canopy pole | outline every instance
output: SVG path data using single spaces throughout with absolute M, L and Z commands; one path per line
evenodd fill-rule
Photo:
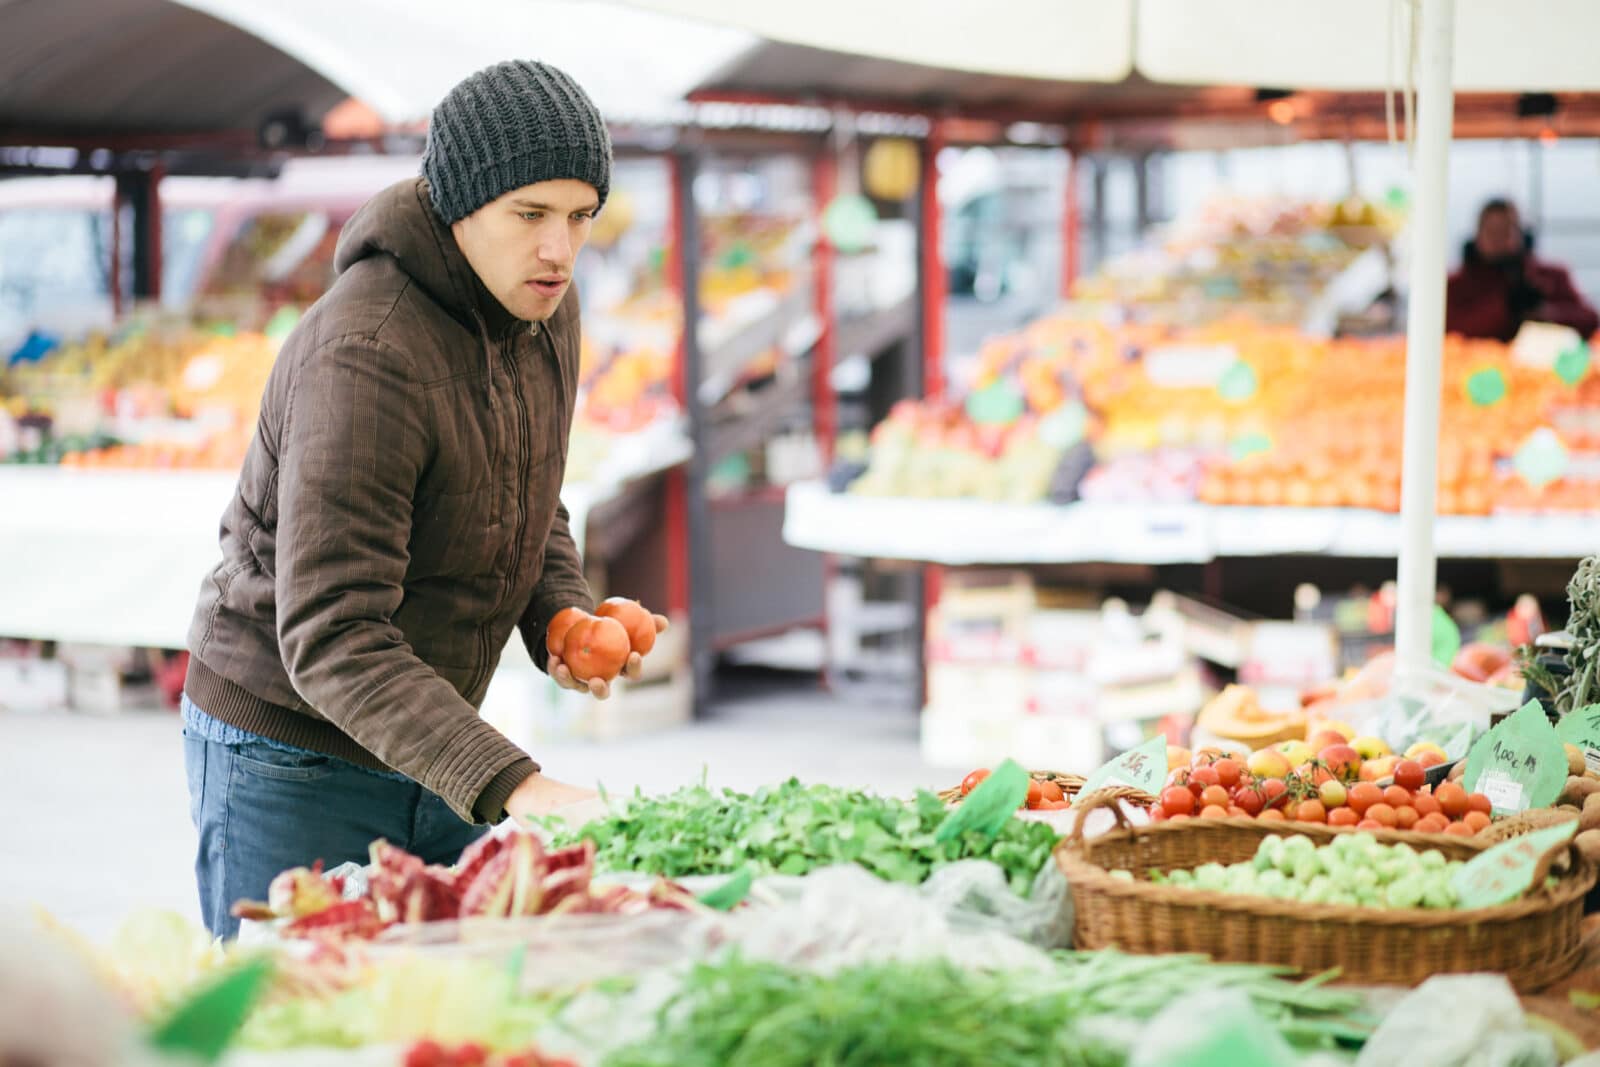
M 1436 594 L 1436 551 L 1434 541 L 1446 279 L 1446 216 L 1449 154 L 1453 122 L 1452 77 L 1456 0 L 1422 0 L 1417 32 L 1420 36 L 1416 149 L 1411 207 L 1411 253 L 1404 416 L 1401 539 L 1398 567 L 1396 650 L 1400 666 L 1425 667 L 1431 660 L 1431 623 Z

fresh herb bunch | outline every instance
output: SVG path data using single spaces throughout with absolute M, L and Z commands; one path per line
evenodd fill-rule
M 1003 868 L 1014 892 L 1026 897 L 1037 874 L 1049 860 L 1058 835 L 1045 823 L 1011 819 L 994 838 L 973 831 L 941 843 L 934 834 L 949 812 L 937 795 L 921 791 L 911 802 L 792 780 L 747 794 L 695 785 L 658 798 L 637 795 L 614 814 L 559 836 L 561 844 L 587 837 L 595 842 L 599 869 L 648 873 L 671 878 L 729 873 L 748 867 L 758 874 L 801 875 L 818 868 L 854 862 L 887 881 L 919 884 L 941 865 L 964 859 L 986 859 Z
M 1600 702 L 1600 556 L 1592 556 L 1581 561 L 1567 588 L 1569 603 L 1569 616 L 1565 630 L 1571 639 L 1571 648 L 1565 655 L 1571 674 L 1560 678 L 1538 661 L 1538 649 L 1527 645 L 1518 650 L 1518 665 L 1524 677 L 1547 694 L 1546 704 L 1562 714 Z
M 1213 963 L 1199 956 L 1142 957 L 1102 952 L 1063 955 L 1045 972 L 971 971 L 942 960 L 870 964 L 826 976 L 733 957 L 693 967 L 678 994 L 662 1008 L 655 1035 L 608 1056 L 604 1067 L 775 1067 L 979 1064 L 1015 1064 L 1036 1067 L 1123 1067 L 1129 1033 L 1105 1022 L 1144 1023 L 1186 991 L 1222 988 L 1241 989 L 1288 1040 L 1304 1048 L 1363 1043 L 1371 1029 L 1359 1016 L 1360 995 L 1284 980 L 1281 970 L 1269 966 Z

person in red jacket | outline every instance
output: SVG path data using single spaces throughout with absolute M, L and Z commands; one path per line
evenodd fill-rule
M 1532 236 L 1522 229 L 1516 206 L 1505 199 L 1493 199 L 1481 209 L 1475 239 L 1464 246 L 1462 267 L 1448 279 L 1446 331 L 1470 337 L 1512 341 L 1524 322 L 1548 322 L 1572 327 L 1587 338 L 1600 329 L 1600 316 L 1575 288 L 1568 269 L 1536 258 L 1532 253 Z

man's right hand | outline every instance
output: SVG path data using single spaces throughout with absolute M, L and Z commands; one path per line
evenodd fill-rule
M 506 802 L 507 816 L 520 823 L 530 817 L 547 816 L 572 805 L 597 800 L 599 796 L 597 792 L 557 781 L 537 772 L 523 781 L 513 792 Z

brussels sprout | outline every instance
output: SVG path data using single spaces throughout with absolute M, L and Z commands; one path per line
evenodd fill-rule
M 1424 868 L 1432 870 L 1442 870 L 1446 868 L 1449 862 L 1444 854 L 1440 852 L 1429 850 L 1422 853 L 1420 857 L 1420 863 Z

